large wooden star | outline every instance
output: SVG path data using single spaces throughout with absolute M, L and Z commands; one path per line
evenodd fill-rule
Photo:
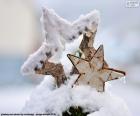
M 68 54 L 68 57 L 71 61 L 74 66 L 78 71 L 80 75 L 79 76 L 77 80 L 76 79 L 76 84 L 90 85 L 91 86 L 96 88 L 98 90 L 96 91 L 103 92 L 104 90 L 105 82 L 112 80 L 117 79 L 121 77 L 125 76 L 125 72 L 118 70 L 113 69 L 111 68 L 107 68 L 103 67 L 104 63 L 104 52 L 103 45 L 101 45 L 97 50 L 94 55 L 90 60 L 83 59 L 73 55 Z

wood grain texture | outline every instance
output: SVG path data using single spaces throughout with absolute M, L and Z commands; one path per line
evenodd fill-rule
M 125 76 L 125 72 L 110 68 L 105 68 L 104 65 L 104 52 L 103 45 L 100 45 L 100 46 L 96 51 L 93 56 L 90 60 L 85 59 L 72 55 L 68 54 L 68 58 L 69 58 L 73 65 L 77 70 L 79 74 L 79 76 L 75 83 L 75 84 L 80 85 L 88 85 L 92 87 L 97 88 L 95 89 L 99 92 L 103 92 L 105 87 L 105 82 L 113 80 L 118 79 Z
M 58 64 L 52 63 L 46 60 L 44 63 L 42 60 L 42 68 L 38 69 L 35 70 L 36 74 L 48 75 L 52 75 L 55 79 L 58 87 L 60 87 L 61 84 L 64 84 L 64 82 L 66 78 L 62 64 Z

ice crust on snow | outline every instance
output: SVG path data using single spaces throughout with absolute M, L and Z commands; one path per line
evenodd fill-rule
M 108 92 L 98 93 L 95 89 L 90 87 L 91 86 L 76 86 L 72 88 L 71 86 L 63 85 L 59 88 L 56 89 L 55 87 L 54 78 L 50 76 L 46 76 L 45 78 L 39 86 L 35 89 L 30 98 L 26 103 L 24 107 L 21 112 L 24 113 L 54 113 L 59 116 L 61 116 L 63 111 L 67 111 L 70 106 L 81 106 L 86 112 L 90 112 L 91 113 L 87 116 L 130 116 L 130 113 L 126 105 L 122 99 L 118 97 L 112 95 Z
M 66 43 L 69 43 L 79 38 L 79 35 L 84 33 L 85 31 L 90 30 L 94 30 L 97 28 L 99 21 L 99 12 L 96 10 L 94 10 L 86 15 L 80 16 L 76 21 L 72 22 L 70 22 L 64 19 L 59 16 L 51 9 L 43 8 L 42 16 L 41 18 L 43 37 L 44 35 L 44 41 L 39 49 L 34 53 L 30 55 L 21 68 L 21 72 L 24 74 L 28 75 L 29 74 L 34 74 L 34 69 L 35 67 L 39 68 L 43 65 L 40 64 L 40 60 L 44 61 L 45 60 L 49 59 L 49 61 L 57 63 L 58 62 L 60 62 L 61 57 L 65 48 Z

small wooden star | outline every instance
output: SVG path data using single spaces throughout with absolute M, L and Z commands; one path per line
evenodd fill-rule
M 98 90 L 96 91 L 103 92 L 104 90 L 105 82 L 123 77 L 125 76 L 125 72 L 118 70 L 113 69 L 111 68 L 107 68 L 103 67 L 104 63 L 104 52 L 103 45 L 101 45 L 97 50 L 94 55 L 90 60 L 83 59 L 69 54 L 67 55 L 70 60 L 74 66 L 78 71 L 80 75 L 79 76 L 77 80 L 76 79 L 76 84 L 90 85 L 91 86 L 96 88 Z

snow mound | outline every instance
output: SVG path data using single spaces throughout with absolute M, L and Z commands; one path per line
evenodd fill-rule
M 61 116 L 64 111 L 68 110 L 70 106 L 81 106 L 84 110 L 85 112 L 89 112 L 91 113 L 87 115 L 89 116 L 130 116 L 129 110 L 128 109 L 126 105 L 122 99 L 118 97 L 112 95 L 108 92 L 98 93 L 95 89 L 90 87 L 91 86 L 76 86 L 72 88 L 71 86 L 63 85 L 59 88 L 55 88 L 55 85 L 54 78 L 50 76 L 46 76 L 46 77 L 44 80 L 36 89 L 32 94 L 30 98 L 26 103 L 22 111 L 22 113 L 54 113 L 57 115 Z

